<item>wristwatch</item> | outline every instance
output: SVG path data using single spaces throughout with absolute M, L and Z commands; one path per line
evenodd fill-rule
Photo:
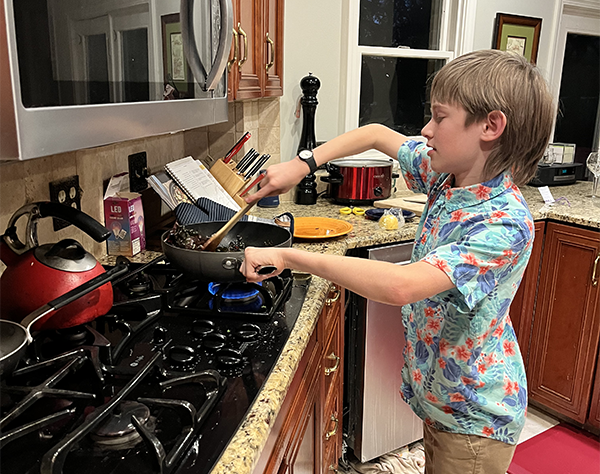
M 306 150 L 306 149 L 299 152 L 298 157 L 308 165 L 310 169 L 310 174 L 314 174 L 314 173 L 318 167 L 315 161 L 313 153 L 311 150 Z

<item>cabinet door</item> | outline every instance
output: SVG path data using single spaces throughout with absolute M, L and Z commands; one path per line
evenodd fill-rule
M 284 0 L 264 0 L 263 7 L 264 15 L 264 30 L 262 33 L 262 49 L 264 59 L 262 69 L 264 89 L 263 90 L 263 96 L 268 97 L 277 96 L 281 96 L 283 92 L 282 78 L 283 72 L 283 24 L 284 18 L 283 16 Z
M 596 372 L 596 377 L 592 392 L 592 397 L 589 414 L 587 422 L 591 425 L 597 428 L 600 428 L 600 352 L 598 358 Z
M 529 346 L 531 329 L 538 285 L 538 280 L 544 239 L 545 225 L 545 221 L 537 221 L 535 224 L 535 236 L 533 246 L 532 253 L 521 283 L 511 305 L 509 314 L 518 340 L 519 346 L 526 366 L 527 368 Z
M 262 15 L 261 4 L 259 0 L 234 0 L 234 27 L 236 31 L 238 44 L 237 53 L 238 58 L 237 63 L 232 65 L 230 73 L 230 80 L 232 84 L 229 91 L 234 99 L 245 99 L 261 97 L 260 73 L 262 60 L 260 39 L 262 27 Z
M 598 340 L 600 331 L 599 286 L 592 281 L 594 272 L 598 275 L 598 257 L 600 253 L 600 232 L 549 222 L 547 226 L 535 317 L 534 321 L 529 362 L 529 389 L 531 399 L 584 424 L 586 420 L 598 349 Z

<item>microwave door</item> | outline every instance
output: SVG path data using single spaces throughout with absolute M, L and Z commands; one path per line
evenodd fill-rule
M 219 34 L 215 36 L 214 31 L 203 30 L 199 31 L 195 27 L 197 18 L 205 13 L 201 10 L 199 14 L 194 14 L 195 0 L 181 0 L 181 6 L 180 11 L 184 52 L 193 75 L 203 91 L 214 91 L 218 86 L 225 69 L 229 53 L 228 49 L 232 39 L 233 21 L 233 8 L 231 0 L 219 0 Z M 211 66 L 207 73 L 200 56 L 199 45 L 209 45 L 208 54 L 203 55 L 209 59 L 205 62 Z M 212 60 L 212 53 L 213 37 L 216 37 L 216 52 Z M 210 0 L 210 5 L 208 11 L 212 10 L 211 5 L 217 0 Z M 199 42 L 196 32 L 202 35 Z

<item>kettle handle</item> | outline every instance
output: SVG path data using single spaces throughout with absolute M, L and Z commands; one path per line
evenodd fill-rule
M 38 202 L 28 204 L 20 208 L 11 216 L 5 233 L 2 237 L 4 241 L 15 253 L 19 255 L 24 253 L 30 249 L 38 246 L 37 229 L 37 221 L 42 218 L 49 217 L 55 217 L 60 218 L 72 224 L 80 229 L 98 242 L 105 241 L 111 234 L 109 230 L 86 213 L 72 207 L 53 202 Z M 28 214 L 28 220 L 26 230 L 26 243 L 20 241 L 16 231 L 16 223 L 21 216 Z

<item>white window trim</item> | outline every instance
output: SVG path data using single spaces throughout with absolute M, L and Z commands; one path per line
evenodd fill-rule
M 359 112 L 361 59 L 363 55 L 414 58 L 442 59 L 448 61 L 460 55 L 473 50 L 474 35 L 477 0 L 443 0 L 443 9 L 446 13 L 442 16 L 442 24 L 440 34 L 440 51 L 409 49 L 400 48 L 396 49 L 376 47 L 358 46 L 360 4 L 360 0 L 351 0 L 346 2 L 343 14 L 345 19 L 346 47 L 342 52 L 342 57 L 346 64 L 342 65 L 346 78 L 345 89 L 340 92 L 342 101 L 345 105 L 342 115 L 341 127 L 343 131 L 348 131 L 357 127 Z M 452 24 L 456 30 L 451 32 Z

